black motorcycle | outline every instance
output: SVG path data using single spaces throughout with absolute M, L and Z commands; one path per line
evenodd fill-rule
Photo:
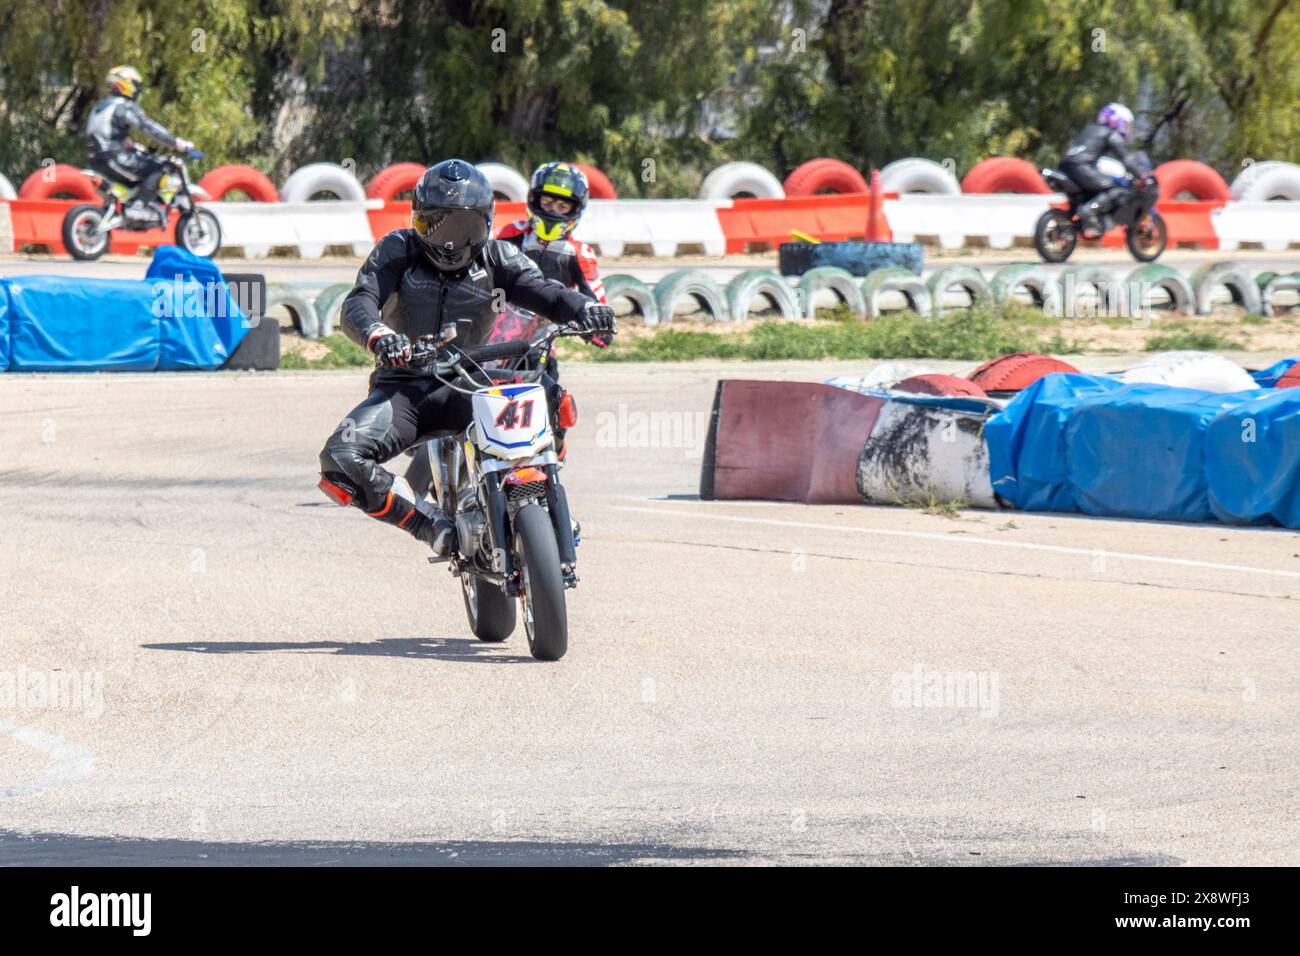
M 557 661 L 568 649 L 566 590 L 577 586 L 576 555 L 580 529 L 571 518 L 559 474 L 562 464 L 554 445 L 554 422 L 540 364 L 556 337 L 587 334 L 549 324 L 534 340 L 461 348 L 453 344 L 455 326 L 442 337 L 422 337 L 413 343 L 412 366 L 419 372 L 471 397 L 472 421 L 464 431 L 439 433 L 415 452 L 427 463 L 430 482 L 413 485 L 417 494 L 428 492 L 457 526 L 457 547 L 448 560 L 452 574 L 459 577 L 470 629 L 482 642 L 504 641 L 516 628 L 516 604 L 534 658 Z M 490 362 L 513 360 L 508 368 L 487 367 Z
M 171 209 L 181 210 L 175 232 L 176 244 L 196 255 L 211 259 L 222 245 L 220 223 L 212 212 L 196 205 L 183 157 L 175 154 L 166 154 L 161 157 L 166 169 L 158 185 L 158 200 L 149 207 L 139 209 L 135 201 L 138 189 L 112 181 L 93 171 L 87 170 L 104 199 L 101 204 L 80 204 L 72 207 L 65 216 L 62 228 L 62 238 L 65 249 L 77 260 L 96 260 L 108 250 L 112 231 L 118 229 L 133 232 L 166 229 Z M 189 151 L 188 159 L 202 159 L 203 152 Z
M 1142 262 L 1155 261 L 1167 246 L 1167 225 L 1154 207 L 1159 195 L 1159 188 L 1149 160 L 1143 152 L 1133 155 L 1140 175 L 1135 175 L 1127 169 L 1100 170 L 1126 190 L 1124 197 L 1102 217 L 1103 233 L 1118 226 L 1125 229 L 1127 247 L 1135 259 Z M 1053 263 L 1065 262 L 1073 252 L 1083 231 L 1078 208 L 1092 197 L 1061 170 L 1046 168 L 1040 172 L 1052 191 L 1064 194 L 1069 204 L 1068 209 L 1052 208 L 1043 213 L 1035 226 L 1034 245 L 1043 260 Z

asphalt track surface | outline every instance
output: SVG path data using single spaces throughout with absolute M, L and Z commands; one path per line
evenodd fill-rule
M 1293 532 L 974 510 L 953 519 L 901 508 L 700 502 L 696 497 L 705 418 L 718 377 L 818 378 L 864 369 L 862 363 L 577 367 L 564 373 L 581 406 L 564 480 L 584 532 L 568 655 L 558 664 L 533 662 L 520 632 L 502 646 L 472 640 L 455 582 L 403 534 L 329 502 L 315 489 L 316 453 L 331 428 L 365 392 L 361 373 L 0 375 L 0 692 L 21 680 L 29 695 L 0 703 L 0 864 L 437 864 L 1295 864 L 1299 861 L 1296 600 L 1300 595 L 1300 536 Z M 981 693 L 959 699 L 954 680 L 971 678 Z M 45 694 L 64 679 L 81 693 Z

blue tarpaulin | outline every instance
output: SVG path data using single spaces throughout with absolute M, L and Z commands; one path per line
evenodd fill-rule
M 1108 377 L 1058 373 L 1044 377 L 1014 399 L 985 425 L 993 488 L 1014 507 L 1031 510 L 1081 511 L 1092 514 L 1188 521 L 1218 520 L 1300 526 L 1300 389 L 1263 389 L 1224 394 L 1145 383 L 1126 385 Z
M 158 249 L 145 280 L 113 280 L 50 276 L 16 276 L 0 280 L 0 369 L 24 371 L 103 370 L 140 371 L 219 368 L 247 334 L 246 323 L 215 265 L 173 246 Z

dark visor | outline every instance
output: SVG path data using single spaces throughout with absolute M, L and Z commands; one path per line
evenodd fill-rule
M 435 249 L 452 251 L 483 243 L 488 238 L 489 228 L 487 219 L 481 212 L 468 209 L 446 209 L 420 210 L 413 211 L 412 225 L 426 244 Z

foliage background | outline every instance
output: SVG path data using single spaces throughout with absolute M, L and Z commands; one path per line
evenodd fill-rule
M 1300 0 L 484 0 L 0 0 L 0 170 L 16 182 L 46 159 L 83 164 L 83 125 L 108 67 L 125 61 L 139 67 L 149 83 L 141 102 L 152 115 L 209 152 L 203 168 L 227 162 L 250 162 L 278 179 L 309 161 L 353 162 L 363 179 L 391 162 L 460 156 L 528 167 L 550 157 L 591 162 L 610 175 L 623 195 L 692 196 L 704 172 L 729 159 L 753 160 L 782 175 L 809 157 L 836 156 L 864 170 L 909 155 L 952 160 L 959 175 L 982 157 L 1005 154 L 1053 164 L 1073 132 L 1109 100 L 1127 101 L 1139 114 L 1138 141 L 1156 160 L 1191 156 L 1213 164 L 1229 179 L 1250 159 L 1300 161 Z

